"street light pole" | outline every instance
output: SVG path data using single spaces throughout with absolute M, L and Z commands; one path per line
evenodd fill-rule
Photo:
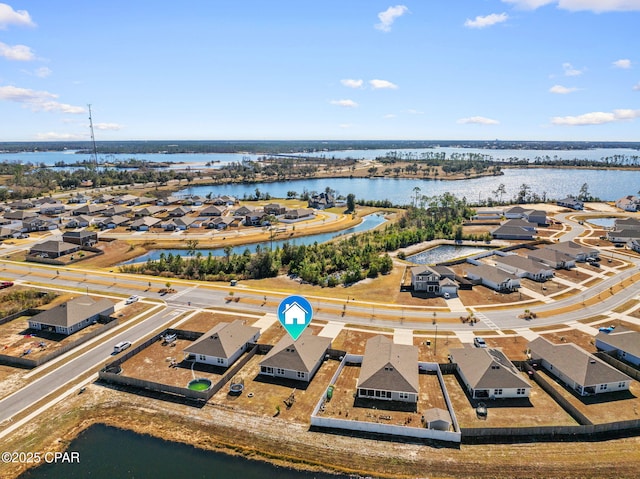
M 434 356 L 437 356 L 437 334 L 438 328 L 436 323 L 435 328 L 434 345 Z

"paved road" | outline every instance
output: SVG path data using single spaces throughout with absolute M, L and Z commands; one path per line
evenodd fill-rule
M 48 374 L 36 380 L 9 396 L 0 401 L 0 424 L 32 404 L 40 400 L 83 373 L 95 366 L 105 364 L 112 357 L 113 345 L 120 341 L 128 340 L 134 341 L 147 335 L 156 329 L 161 327 L 174 320 L 184 309 L 172 307 L 164 307 L 158 313 L 112 338 L 106 343 L 98 344 L 86 353 L 54 369 Z

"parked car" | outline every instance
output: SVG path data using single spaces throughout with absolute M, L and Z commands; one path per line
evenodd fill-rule
M 0 289 L 2 289 L 10 287 L 14 285 L 14 283 L 10 281 L 4 281 L 0 282 Z
M 131 295 L 125 302 L 125 304 L 131 304 L 138 301 L 139 299 L 140 298 L 136 295 Z
M 485 340 L 481 337 L 475 337 L 474 340 L 474 345 L 479 348 L 486 348 L 487 346 Z

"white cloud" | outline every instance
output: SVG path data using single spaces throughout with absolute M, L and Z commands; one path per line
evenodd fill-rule
M 11 86 L 2 86 L 0 89 L 0 100 L 12 101 L 17 103 L 21 103 L 29 107 L 34 111 L 58 112 L 75 114 L 84 113 L 85 108 L 62 103 L 54 101 L 59 96 L 45 91 L 39 91 Z
M 490 125 L 494 125 L 499 124 L 499 121 L 492 119 L 480 116 L 473 116 L 475 117 L 464 118 L 457 120 L 457 124 L 469 124 Z
M 375 28 L 382 31 L 387 32 L 391 31 L 391 27 L 395 20 L 403 15 L 408 12 L 408 8 L 403 5 L 398 5 L 390 7 L 384 11 L 379 13 L 378 16 L 380 23 L 376 24 Z
M 397 118 L 397 115 L 395 114 L 387 114 L 382 117 L 385 119 L 392 119 Z
M 597 125 L 615 122 L 632 120 L 640 117 L 640 110 L 624 109 L 618 109 L 611 112 L 592 112 L 577 116 L 554 117 L 551 122 L 555 125 L 579 126 L 590 125 Z
M 374 89 L 397 89 L 398 87 L 397 85 L 393 83 L 386 80 L 374 79 L 369 81 L 370 86 Z
M 613 66 L 617 68 L 624 69 L 630 69 L 632 64 L 630 59 L 620 59 L 618 60 L 613 62 Z
M 39 133 L 35 136 L 37 140 L 77 140 L 86 139 L 86 136 L 76 134 L 66 133 L 46 132 L 48 133 Z
M 559 94 L 568 94 L 574 92 L 578 90 L 578 88 L 574 87 L 567 87 L 560 85 L 553 85 L 549 90 L 550 93 Z
M 14 11 L 12 7 L 4 3 L 0 3 L 0 29 L 3 30 L 8 26 L 12 25 L 23 26 L 35 26 L 35 24 L 32 20 L 28 12 L 23 10 Z
M 363 85 L 363 80 L 359 79 L 341 79 L 341 84 L 347 87 L 352 88 L 361 88 Z
M 408 112 L 406 113 L 418 115 L 424 114 L 424 112 L 419 110 L 414 109 L 410 109 L 406 111 Z
M 41 67 L 37 69 L 36 69 L 34 73 L 37 77 L 44 78 L 48 77 L 49 76 L 53 73 L 52 70 L 47 67 Z
M 8 45 L 0 41 L 0 57 L 4 57 L 9 60 L 22 61 L 29 61 L 33 60 L 35 56 L 30 47 L 23 45 Z
M 640 0 L 503 0 L 503 2 L 511 4 L 523 9 L 534 10 L 540 7 L 551 4 L 556 4 L 559 9 L 574 11 L 590 11 L 596 13 L 619 11 L 640 11 Z
M 635 91 L 640 91 L 640 81 L 638 84 L 634 85 L 632 89 Z
M 353 127 L 353 124 L 343 123 L 344 124 L 339 124 L 339 128 L 344 129 L 348 129 Z
M 116 123 L 95 123 L 94 126 L 97 130 L 106 130 L 117 131 L 122 129 L 123 127 L 124 126 Z
M 335 105 L 347 108 L 354 108 L 358 106 L 358 105 L 355 101 L 348 99 L 342 99 L 340 100 L 332 100 L 329 102 L 333 105 Z
M 496 13 L 485 16 L 478 16 L 473 20 L 467 19 L 464 24 L 465 27 L 472 28 L 483 28 L 491 26 L 500 23 L 505 22 L 509 18 L 506 13 L 496 14 Z
M 565 62 L 562 66 L 564 73 L 565 76 L 579 76 L 583 74 L 585 70 L 585 69 L 580 70 L 573 67 L 572 63 Z

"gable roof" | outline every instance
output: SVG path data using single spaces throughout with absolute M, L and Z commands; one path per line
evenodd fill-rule
M 29 251 L 32 252 L 61 253 L 72 250 L 76 250 L 79 248 L 79 244 L 70 243 L 62 241 L 50 240 L 45 241 L 45 242 L 34 245 Z
M 631 378 L 599 359 L 573 343 L 554 344 L 542 337 L 538 337 L 528 345 L 532 355 L 543 359 L 558 369 L 576 383 L 582 386 L 592 386 L 605 383 L 610 383 L 622 381 L 629 381 Z
M 316 364 L 324 355 L 331 344 L 331 339 L 326 337 L 314 336 L 308 328 L 301 335 L 296 342 L 287 334 L 276 344 L 260 363 L 261 366 L 266 366 L 296 371 L 311 372 Z
M 107 299 L 102 299 L 97 301 L 88 296 L 80 296 L 42 312 L 29 319 L 30 321 L 53 326 L 69 327 L 81 322 L 92 316 L 103 314 L 111 314 L 113 311 L 114 303 Z
M 521 377 L 518 371 L 501 350 L 486 348 L 470 348 L 454 348 L 450 350 L 452 361 L 456 363 L 462 372 L 469 384 L 474 389 L 484 389 L 507 388 L 511 389 L 520 388 L 531 388 L 531 385 Z
M 220 323 L 204 334 L 190 345 L 184 349 L 185 352 L 223 358 L 229 358 L 247 343 L 252 340 L 255 335 L 260 332 L 260 328 L 245 325 L 244 320 L 236 320 L 231 323 Z
M 526 272 L 535 273 L 539 273 L 543 271 L 549 271 L 549 267 L 540 262 L 514 254 L 496 257 L 495 260 L 497 266 L 499 269 L 501 264 L 513 267 Z
M 386 336 L 378 335 L 367 341 L 363 360 L 358 381 L 358 388 L 417 393 L 419 392 L 418 351 L 416 346 L 396 344 Z
M 587 255 L 600 252 L 599 250 L 587 246 L 581 245 L 572 241 L 563 241 L 565 242 L 554 243 L 550 245 L 547 245 L 545 249 L 549 249 L 561 252 L 569 255 L 576 258 L 576 255 L 583 254 Z

